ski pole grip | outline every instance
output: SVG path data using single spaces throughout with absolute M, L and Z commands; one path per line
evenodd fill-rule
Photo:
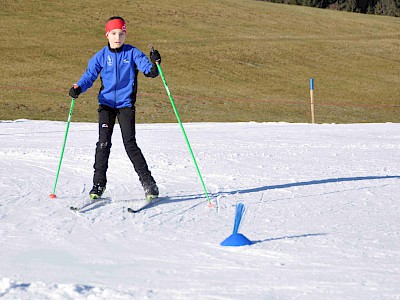
M 149 47 L 151 52 L 153 53 L 155 50 L 154 49 L 154 45 L 153 44 L 149 44 L 148 47 Z M 159 62 L 158 61 L 154 62 L 158 65 L 159 65 Z

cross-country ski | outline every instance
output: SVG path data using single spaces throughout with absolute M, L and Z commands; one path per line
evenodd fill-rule
M 128 207 L 127 210 L 128 212 L 133 213 L 137 213 L 149 208 L 162 199 L 166 198 L 164 197 L 150 197 L 142 201 L 139 201 L 139 205 L 137 204 L 136 203 L 135 207 Z
M 72 206 L 71 205 L 70 210 L 78 212 L 83 212 L 92 209 L 96 206 L 100 206 L 111 202 L 111 199 L 109 198 L 95 198 L 97 199 L 92 199 L 86 203 L 80 206 Z

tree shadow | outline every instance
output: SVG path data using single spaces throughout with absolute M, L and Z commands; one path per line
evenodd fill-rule
M 302 238 L 320 236 L 324 236 L 328 234 L 326 233 L 311 233 L 309 234 L 296 235 L 290 236 L 286 236 L 273 238 L 269 238 L 262 240 L 260 240 L 252 241 L 253 244 L 261 243 L 265 242 L 269 242 L 274 241 L 288 239 L 295 239 Z

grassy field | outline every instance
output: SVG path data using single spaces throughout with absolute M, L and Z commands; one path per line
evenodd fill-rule
M 260 121 L 311 122 L 310 107 L 309 78 L 315 78 L 316 122 L 321 123 L 388 122 L 400 122 L 400 18 L 358 14 L 248 0 L 216 0 L 122 1 L 112 5 L 107 1 L 88 1 L 1 0 L 0 21 L 0 47 L 2 56 L 0 90 L 0 120 L 30 119 L 66 120 L 70 103 L 68 92 L 71 85 L 78 80 L 86 68 L 89 58 L 105 45 L 104 23 L 111 15 L 122 15 L 128 22 L 127 42 L 148 53 L 148 44 L 152 42 L 162 55 L 162 67 L 183 122 L 212 121 L 222 122 L 235 121 Z M 177 122 L 160 78 L 150 79 L 140 75 L 137 108 L 137 122 Z M 100 79 L 94 86 L 77 100 L 73 116 L 73 121 L 97 121 L 97 95 Z

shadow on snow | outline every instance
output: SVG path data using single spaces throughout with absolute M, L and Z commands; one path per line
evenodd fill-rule
M 276 189 L 281 189 L 293 187 L 306 186 L 323 184 L 334 183 L 346 182 L 357 181 L 376 180 L 391 179 L 400 179 L 400 176 L 366 176 L 364 177 L 353 177 L 333 178 L 329 179 L 315 180 L 300 182 L 290 183 L 277 185 L 273 185 L 255 188 L 245 189 L 227 192 L 223 192 L 219 194 L 243 194 L 252 193 L 271 190 Z
M 216 193 L 209 193 L 210 198 L 215 198 L 220 195 L 226 195 L 243 194 L 254 193 L 276 189 L 280 189 L 303 186 L 308 186 L 324 184 L 335 183 L 347 182 L 358 181 L 379 180 L 392 179 L 400 179 L 400 176 L 367 176 L 363 177 L 351 177 L 333 178 L 307 181 L 290 183 L 275 185 L 269 185 L 261 187 L 245 189 L 229 191 L 223 191 Z M 205 198 L 205 194 L 192 194 L 190 195 L 177 195 L 173 196 L 171 195 L 161 196 L 158 202 L 154 203 L 154 207 L 155 206 L 161 205 L 173 202 L 178 202 L 198 200 L 198 199 Z M 283 237 L 286 238 L 291 238 L 289 237 Z
M 273 238 L 269 238 L 262 240 L 256 240 L 251 242 L 254 244 L 266 242 L 270 242 L 273 241 L 289 239 L 295 239 L 302 238 L 320 236 L 324 236 L 328 234 L 326 233 L 309 233 L 311 234 L 294 235 L 290 236 L 286 236 Z

